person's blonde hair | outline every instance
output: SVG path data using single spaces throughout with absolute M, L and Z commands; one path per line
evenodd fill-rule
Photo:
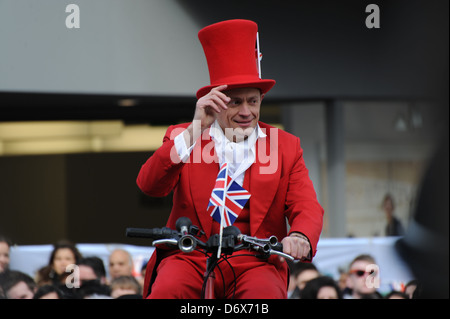
M 112 280 L 110 284 L 111 290 L 113 290 L 117 288 L 127 289 L 131 289 L 136 291 L 136 293 L 140 293 L 141 287 L 138 281 L 132 276 L 120 276 Z

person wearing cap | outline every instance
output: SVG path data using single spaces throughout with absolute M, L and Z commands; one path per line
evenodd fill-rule
M 192 123 L 169 126 L 160 148 L 143 164 L 137 178 L 137 185 L 148 196 L 165 196 L 173 191 L 173 207 L 166 226 L 174 229 L 178 217 L 187 217 L 204 233 L 199 239 L 205 241 L 212 235 L 218 234 L 221 225 L 210 216 L 207 209 L 219 170 L 223 163 L 227 163 L 229 176 L 251 195 L 233 225 L 239 228 L 241 233 L 260 238 L 267 238 L 274 235 L 282 242 L 284 252 L 301 261 L 311 261 L 315 254 L 323 223 L 323 209 L 319 203 L 303 159 L 303 151 L 298 137 L 259 121 L 260 106 L 265 94 L 274 86 L 275 80 L 261 79 L 258 27 L 252 20 L 227 20 L 203 28 L 198 35 L 206 56 L 210 77 L 210 84 L 197 91 L 197 101 Z M 214 291 L 217 298 L 287 298 L 288 266 L 281 257 L 273 256 L 266 260 L 249 255 L 230 259 L 217 270 Z M 144 286 L 144 297 L 165 299 L 172 298 L 200 298 L 204 274 L 206 267 L 206 256 L 196 251 L 186 254 L 176 250 L 167 250 L 157 247 L 148 264 Z

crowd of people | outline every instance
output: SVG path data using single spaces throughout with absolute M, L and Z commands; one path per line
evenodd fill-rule
M 9 253 L 12 242 L 4 237 L 0 237 L 0 298 L 9 299 L 119 299 L 127 298 L 142 299 L 143 279 L 145 275 L 145 262 L 140 274 L 133 273 L 133 261 L 130 253 L 122 249 L 116 249 L 111 252 L 108 262 L 108 274 L 102 258 L 94 256 L 83 257 L 75 245 L 69 242 L 60 242 L 54 245 L 47 265 L 37 270 L 34 278 L 27 274 L 9 267 L 10 262 Z M 339 281 L 321 273 L 313 263 L 295 262 L 289 263 L 290 271 L 290 281 L 288 289 L 288 299 L 405 299 L 420 298 L 420 290 L 415 279 L 397 291 L 395 290 L 383 295 L 378 292 L 376 283 L 378 272 L 375 259 L 371 255 L 365 254 L 356 257 L 349 265 L 347 270 L 341 273 Z M 67 270 L 68 265 L 77 265 L 77 279 L 72 272 Z
M 82 256 L 75 244 L 65 241 L 56 243 L 50 255 L 48 264 L 37 270 L 34 277 L 21 271 L 10 268 L 10 250 L 12 243 L 8 238 L 0 236 L 0 299 L 122 299 L 126 298 L 135 299 L 142 299 L 142 290 L 145 267 L 143 267 L 141 275 L 133 273 L 133 260 L 129 252 L 123 249 L 115 249 L 110 253 L 108 263 L 108 273 L 102 259 L 96 256 Z
M 377 280 L 379 280 L 379 270 L 374 257 L 368 254 L 362 254 L 355 257 L 349 265 L 347 271 L 342 271 L 338 280 L 336 280 L 329 276 L 322 274 L 318 268 L 312 263 L 290 263 L 290 284 L 288 288 L 288 293 L 289 299 L 413 299 L 420 298 L 420 288 L 417 290 L 418 282 L 416 279 L 412 280 L 398 290 L 393 290 L 387 293 L 381 294 L 378 290 Z

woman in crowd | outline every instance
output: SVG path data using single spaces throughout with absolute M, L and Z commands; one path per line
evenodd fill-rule
M 69 242 L 65 241 L 60 242 L 56 243 L 50 257 L 48 265 L 38 270 L 36 278 L 36 281 L 39 287 L 46 284 L 64 284 L 66 279 L 70 272 L 66 272 L 66 267 L 71 264 L 77 264 L 81 258 L 81 254 L 78 250 L 75 245 Z

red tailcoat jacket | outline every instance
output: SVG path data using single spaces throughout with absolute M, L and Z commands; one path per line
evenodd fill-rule
M 300 139 L 291 134 L 263 123 L 259 121 L 259 126 L 267 136 L 259 139 L 256 144 L 256 160 L 247 170 L 245 179 L 250 173 L 249 190 L 251 194 L 249 201 L 250 218 L 249 223 L 250 236 L 265 238 L 275 235 L 280 241 L 288 234 L 286 219 L 290 226 L 289 232 L 301 232 L 309 238 L 314 257 L 323 223 L 323 209 L 319 203 L 303 159 L 303 151 L 300 145 Z M 205 233 L 204 237 L 199 239 L 206 241 L 211 234 L 213 219 L 206 211 L 219 169 L 219 165 L 214 149 L 214 144 L 209 135 L 209 130 L 206 130 L 201 139 L 197 141 L 189 159 L 186 163 L 180 161 L 174 145 L 174 139 L 189 123 L 169 127 L 165 135 L 162 146 L 152 155 L 142 167 L 138 175 L 137 182 L 140 189 L 149 196 L 158 197 L 166 196 L 173 190 L 173 207 L 166 226 L 175 229 L 176 220 L 182 216 L 187 217 Z M 148 263 L 144 287 L 144 297 L 148 294 L 155 276 L 157 264 L 170 252 L 157 248 Z M 287 264 L 283 262 L 282 276 L 288 280 Z

